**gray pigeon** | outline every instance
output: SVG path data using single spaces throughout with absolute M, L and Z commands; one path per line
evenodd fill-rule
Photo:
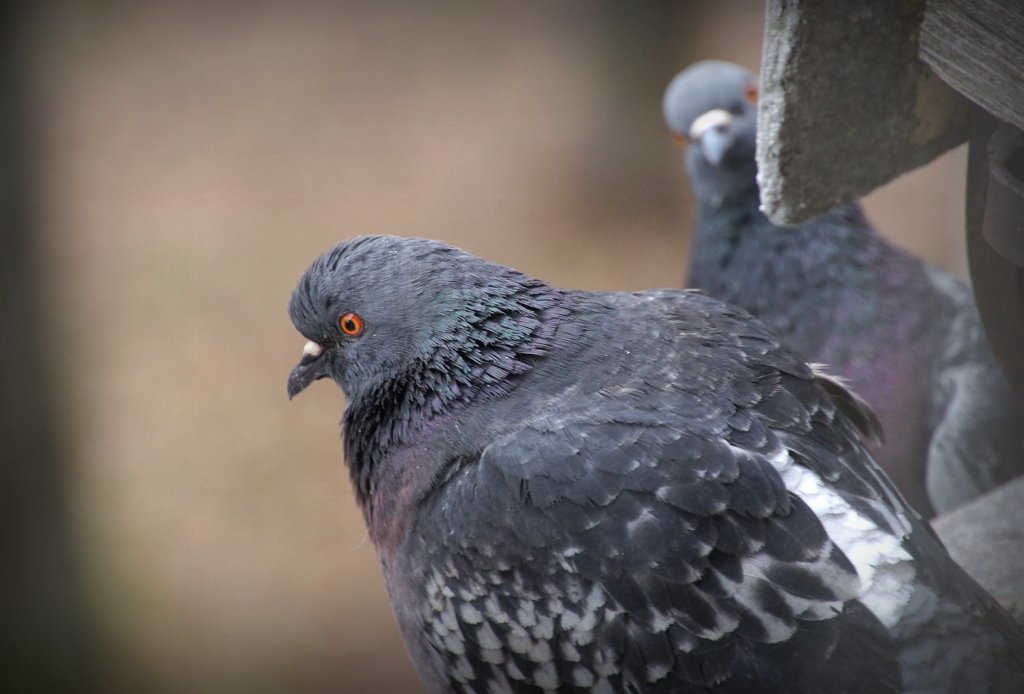
M 731 63 L 705 60 L 679 73 L 666 90 L 663 105 L 666 121 L 678 140 L 686 143 L 684 159 L 699 210 L 688 285 L 743 307 L 766 323 L 804 357 L 847 379 L 852 388 L 868 401 L 879 415 L 887 439 L 877 458 L 915 508 L 926 516 L 947 511 L 1024 472 L 1024 411 L 997 365 L 984 337 L 971 292 L 963 283 L 890 244 L 871 227 L 858 205 L 847 205 L 797 227 L 777 227 L 760 211 L 755 158 L 757 84 L 754 75 Z
M 487 692 L 1024 692 L 1024 633 L 949 557 L 860 444 L 855 427 L 869 434 L 878 426 L 865 403 L 782 347 L 773 333 L 742 310 L 696 292 L 676 290 L 610 294 L 562 290 L 434 241 L 371 235 L 341 243 L 317 259 L 302 277 L 290 300 L 291 321 L 309 341 L 287 384 L 292 397 L 318 378 L 331 378 L 345 391 L 344 450 L 354 489 L 379 555 L 395 615 L 418 672 L 432 691 Z

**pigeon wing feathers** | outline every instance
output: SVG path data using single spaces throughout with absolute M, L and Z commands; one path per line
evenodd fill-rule
M 764 691 L 794 686 L 797 677 L 808 690 L 842 682 L 876 691 L 899 691 L 896 650 L 880 619 L 859 601 L 862 586 L 857 570 L 786 476 L 809 485 L 789 468 L 800 467 L 807 478 L 822 479 L 804 462 L 820 453 L 822 470 L 831 470 L 856 444 L 821 436 L 817 451 L 790 452 L 772 427 L 801 431 L 837 417 L 828 395 L 814 384 L 813 375 L 779 351 L 757 324 L 748 324 L 733 344 L 702 351 L 685 322 L 744 320 L 719 304 L 680 294 L 697 311 L 675 326 L 675 340 L 654 340 L 652 344 L 706 354 L 682 373 L 638 369 L 609 399 L 592 397 L 607 386 L 598 380 L 565 392 L 525 426 L 491 441 L 474 464 L 464 466 L 439 497 L 449 526 L 460 528 L 446 542 L 447 555 L 433 578 L 440 594 L 453 594 L 425 618 L 426 625 L 439 623 L 438 614 L 452 612 L 463 640 L 455 639 L 447 625 L 433 635 L 439 651 L 462 666 L 447 668 L 474 678 L 529 677 L 549 667 L 542 680 L 577 686 L 605 681 L 614 688 L 715 687 L 722 691 Z M 499 657 L 497 652 L 466 659 L 463 650 L 510 642 L 523 653 L 523 661 L 478 665 Z M 713 397 L 701 386 L 712 372 L 732 374 L 732 380 L 718 383 Z M 547 621 L 561 626 L 562 641 L 548 639 Z M 701 410 L 722 415 L 702 420 L 688 416 Z M 589 669 L 573 660 L 573 654 L 603 667 Z M 828 493 L 822 481 L 811 489 L 822 500 Z M 854 491 L 875 499 L 875 490 L 854 486 Z M 480 623 L 458 622 L 464 610 Z M 772 362 L 803 375 L 781 373 Z M 653 353 L 646 364 L 665 364 Z M 877 667 L 863 668 L 868 653 Z M 469 584 L 488 587 L 466 591 Z

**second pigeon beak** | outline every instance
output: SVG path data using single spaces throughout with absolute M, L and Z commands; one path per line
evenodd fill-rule
M 701 149 L 708 162 L 716 166 L 721 163 L 732 141 L 729 126 L 734 118 L 733 114 L 723 109 L 713 109 L 701 115 L 694 120 L 689 130 L 688 137 L 690 141 L 700 143 Z

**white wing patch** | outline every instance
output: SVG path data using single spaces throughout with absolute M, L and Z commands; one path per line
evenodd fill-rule
M 765 630 L 765 643 L 776 643 L 784 641 L 791 637 L 797 628 L 797 623 L 772 616 L 763 609 L 757 596 L 759 586 L 762 581 L 772 582 L 764 576 L 767 571 L 777 560 L 765 554 L 759 553 L 746 558 L 742 563 L 744 579 L 736 588 L 734 598 L 754 615 Z M 821 620 L 831 618 L 842 611 L 844 600 L 826 601 L 805 598 L 775 587 L 775 594 L 785 602 L 797 620 Z M 830 566 L 830 551 L 823 551 L 817 562 L 817 566 L 814 571 L 826 584 L 840 595 L 844 593 L 843 588 L 851 583 L 851 578 Z M 737 625 L 731 624 L 729 630 L 734 629 Z
M 815 472 L 795 463 L 788 451 L 784 450 L 770 461 L 779 472 L 787 489 L 800 497 L 819 518 L 832 541 L 839 547 L 854 565 L 861 581 L 863 592 L 860 598 L 866 607 L 873 612 L 886 627 L 892 627 L 899 621 L 913 593 L 916 573 L 912 557 L 902 546 L 902 537 L 893 534 L 853 508 L 849 503 L 822 481 Z M 889 515 L 895 527 L 906 527 L 905 519 Z

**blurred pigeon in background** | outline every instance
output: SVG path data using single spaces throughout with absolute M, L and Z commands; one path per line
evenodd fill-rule
M 872 228 L 858 205 L 847 205 L 797 227 L 776 227 L 760 210 L 755 157 L 757 80 L 753 74 L 732 63 L 705 60 L 682 71 L 668 86 L 663 103 L 664 116 L 675 137 L 685 145 L 684 160 L 697 203 L 698 219 L 687 285 L 745 308 L 773 328 L 790 347 L 845 379 L 878 413 L 887 440 L 876 457 L 916 509 L 926 516 L 951 509 L 1024 472 L 1024 415 L 1021 404 L 998 367 L 984 337 L 971 292 L 963 283 L 893 246 Z
M 569 292 L 431 240 L 377 236 L 344 241 L 317 259 L 301 278 L 289 303 L 292 322 L 309 341 L 287 384 L 292 397 L 319 378 L 331 378 L 345 391 L 344 448 L 354 490 L 377 549 L 400 630 L 421 676 L 433 691 L 756 692 L 1024 692 L 1023 635 L 989 596 L 952 561 L 859 443 L 855 427 L 870 436 L 877 425 L 868 407 L 836 381 L 808 367 L 745 311 L 696 292 L 673 290 L 626 293 Z

